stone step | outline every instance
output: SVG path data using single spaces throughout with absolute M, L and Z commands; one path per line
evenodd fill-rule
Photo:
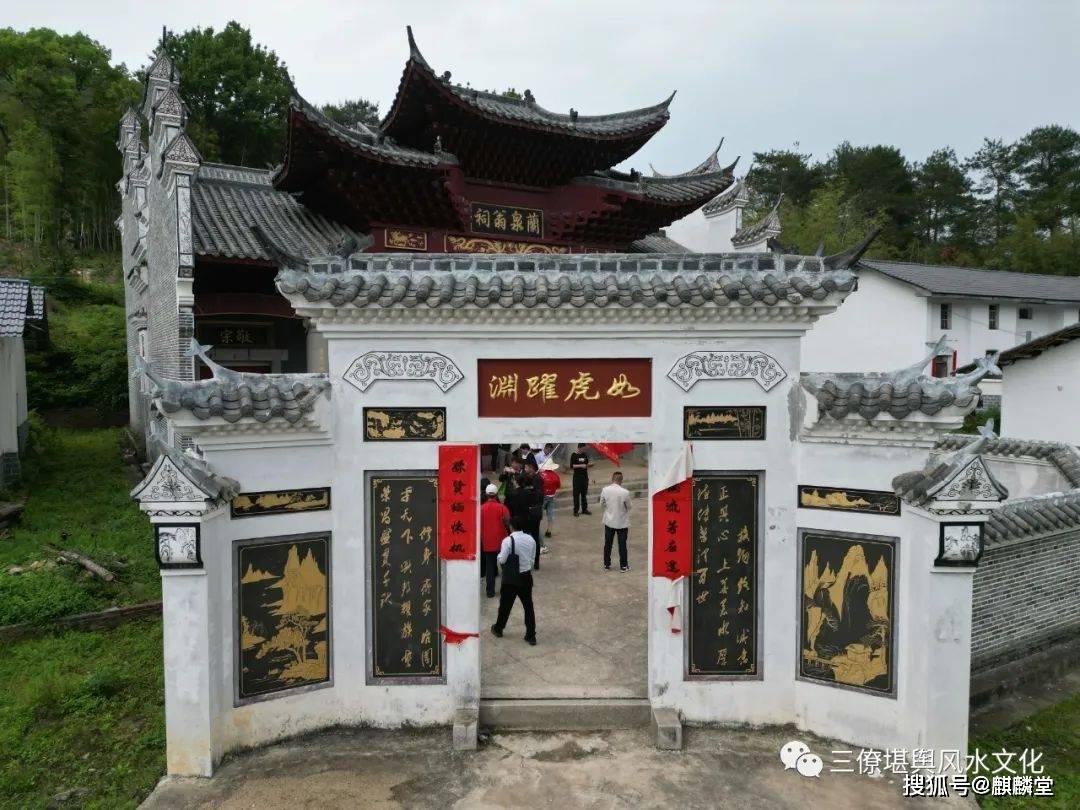
M 481 699 L 480 704 L 480 725 L 488 729 L 543 731 L 623 729 L 645 727 L 651 722 L 651 707 L 648 699 Z

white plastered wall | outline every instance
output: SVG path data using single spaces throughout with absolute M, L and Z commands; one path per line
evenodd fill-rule
M 1051 348 L 1034 358 L 1020 360 L 1003 368 L 1003 386 L 1001 435 L 1029 439 L 1061 441 L 1076 445 L 1080 444 L 1080 341 L 1075 341 Z

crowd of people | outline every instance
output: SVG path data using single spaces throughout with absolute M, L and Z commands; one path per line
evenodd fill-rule
M 541 448 L 523 444 L 511 451 L 508 445 L 496 445 L 491 455 L 492 474 L 481 479 L 482 501 L 480 519 L 480 574 L 488 598 L 494 598 L 496 579 L 500 579 L 500 599 L 497 618 L 490 631 L 501 638 L 515 601 L 521 601 L 526 629 L 525 641 L 533 645 L 537 644 L 532 572 L 541 568 L 541 557 L 551 552 L 549 540 L 553 537 L 556 495 L 562 485 L 554 455 L 558 447 L 549 442 Z M 603 567 L 610 571 L 612 550 L 617 539 L 620 571 L 630 571 L 627 546 L 632 495 L 622 485 L 622 473 L 617 470 L 600 494 L 604 526 Z M 583 442 L 569 456 L 568 465 L 572 475 L 573 516 L 591 515 L 588 506 L 589 470 L 593 463 Z

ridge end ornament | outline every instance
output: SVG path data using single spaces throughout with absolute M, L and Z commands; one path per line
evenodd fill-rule
M 464 374 L 451 359 L 437 352 L 423 351 L 369 351 L 355 359 L 343 375 L 345 380 L 364 393 L 377 380 L 396 380 L 400 381 L 425 380 L 434 382 L 444 394 L 465 378 Z
M 753 379 L 764 391 L 769 391 L 787 377 L 787 373 L 775 358 L 761 351 L 698 351 L 683 356 L 672 366 L 667 376 L 686 393 L 701 380 Z

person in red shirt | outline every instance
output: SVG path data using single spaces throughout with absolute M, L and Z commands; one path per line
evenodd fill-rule
M 498 499 L 498 487 L 494 484 L 489 484 L 485 491 L 485 500 L 480 509 L 481 575 L 486 581 L 486 594 L 489 599 L 495 596 L 495 580 L 498 570 L 497 558 L 504 538 L 508 536 L 512 530 L 509 510 Z

